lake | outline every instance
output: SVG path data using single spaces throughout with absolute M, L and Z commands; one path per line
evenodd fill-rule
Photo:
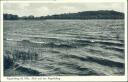
M 4 70 L 4 75 L 7 76 L 62 76 L 95 76 L 108 75 L 106 76 L 115 75 L 124 75 L 125 69 L 125 64 L 124 43 L 124 20 L 15 20 L 13 21 L 4 21 L 3 25 L 4 43 L 4 57 L 12 60 L 14 64 L 13 65 L 9 64 L 7 66 L 6 59 L 4 62 L 4 66 L 6 66 Z

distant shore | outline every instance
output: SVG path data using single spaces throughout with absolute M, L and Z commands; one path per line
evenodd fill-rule
M 5 20 L 41 20 L 54 19 L 69 20 L 83 20 L 98 19 L 124 19 L 124 13 L 111 10 L 112 11 L 104 10 L 100 10 L 98 11 L 87 11 L 75 13 L 67 13 L 63 14 L 53 15 L 44 16 L 36 17 L 32 15 L 28 16 L 24 16 L 20 17 L 18 15 L 8 14 L 3 14 L 4 21 Z

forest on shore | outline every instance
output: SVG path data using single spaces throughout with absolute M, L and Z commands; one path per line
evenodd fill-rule
M 111 10 L 100 10 L 98 11 L 86 11 L 74 13 L 70 13 L 58 14 L 53 15 L 43 16 L 37 17 L 33 15 L 28 16 L 24 16 L 20 17 L 17 15 L 5 13 L 3 15 L 3 19 L 6 20 L 37 20 L 52 19 L 84 19 L 82 20 L 87 19 L 85 20 L 90 19 L 124 19 L 124 13 Z

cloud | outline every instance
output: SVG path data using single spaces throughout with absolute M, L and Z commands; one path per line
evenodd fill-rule
M 41 15 L 45 16 L 49 14 L 50 14 L 50 9 L 47 7 L 43 6 L 43 7 L 38 8 L 36 12 L 35 11 L 36 16 L 43 16 Z
M 114 10 L 122 12 L 124 12 L 124 3 L 118 2 L 113 3 L 111 2 L 106 2 L 102 3 L 4 3 L 4 13 L 9 13 L 16 14 L 20 16 L 26 16 L 30 15 L 39 16 L 43 16 L 56 14 L 67 13 L 72 13 L 84 11 L 99 10 Z
M 24 3 L 22 4 L 18 4 L 18 7 L 21 9 L 25 9 L 25 8 L 30 6 L 30 4 L 28 3 Z

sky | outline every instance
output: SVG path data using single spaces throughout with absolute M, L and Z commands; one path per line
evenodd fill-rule
M 73 13 L 85 11 L 90 11 L 105 10 L 113 10 L 121 12 L 124 12 L 124 3 L 118 2 L 107 2 L 91 3 L 88 2 L 84 3 L 4 3 L 3 6 L 3 12 L 6 13 L 15 14 L 21 16 L 27 16 L 31 15 L 38 16 L 44 16 L 58 14 L 69 13 Z

